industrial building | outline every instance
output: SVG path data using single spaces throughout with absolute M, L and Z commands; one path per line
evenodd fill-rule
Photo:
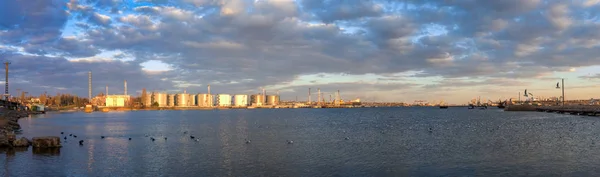
M 175 98 L 175 94 L 168 94 L 167 97 L 167 106 L 171 107 L 175 106 L 176 101 Z
M 275 95 L 269 95 L 266 97 L 267 99 L 266 101 L 267 105 L 278 105 L 280 100 L 279 101 L 279 96 Z
M 108 107 L 124 107 L 129 100 L 130 100 L 130 96 L 128 95 L 108 95 L 104 98 L 106 98 L 105 106 Z
M 264 95 L 257 94 L 255 95 L 251 95 L 251 105 L 254 106 L 261 106 L 265 105 L 265 99 Z
M 181 93 L 183 94 L 176 94 L 175 97 L 176 102 L 176 106 L 181 107 L 185 107 L 189 106 L 191 101 L 189 97 L 190 97 L 190 95 L 186 93 Z
M 217 101 L 216 99 L 217 106 L 231 106 L 232 100 L 232 96 L 228 94 L 218 94 L 216 97 Z
M 213 96 L 208 94 L 198 94 L 197 97 L 197 103 L 196 105 L 200 107 L 209 107 L 213 106 Z
M 248 95 L 234 95 L 234 99 L 233 104 L 235 106 L 248 106 Z

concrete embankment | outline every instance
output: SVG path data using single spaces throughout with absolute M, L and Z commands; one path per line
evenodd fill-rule
M 20 111 L 12 110 L 4 108 L 0 108 L 0 148 L 27 147 L 31 146 L 33 142 L 24 137 L 17 139 L 15 132 L 21 131 L 21 127 L 18 123 L 18 119 L 29 116 L 29 112 L 25 111 Z M 43 148 L 60 147 L 60 141 L 59 137 L 37 137 L 33 138 L 35 147 L 38 148 Z
M 538 107 L 539 106 L 527 105 L 510 105 L 506 107 L 505 106 L 504 111 L 536 111 L 536 110 Z

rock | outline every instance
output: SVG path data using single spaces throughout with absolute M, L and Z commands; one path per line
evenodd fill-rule
M 11 143 L 8 140 L 8 136 L 7 138 L 6 134 L 0 134 L 0 147 L 11 147 Z
M 34 148 L 53 148 L 62 147 L 61 144 L 60 138 L 56 136 L 48 136 L 44 137 L 34 137 L 32 140 L 32 144 Z
M 27 138 L 23 137 L 21 137 L 21 138 L 14 141 L 12 145 L 14 146 L 12 147 L 28 147 L 31 143 Z

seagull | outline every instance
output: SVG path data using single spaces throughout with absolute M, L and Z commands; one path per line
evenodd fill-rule
M 292 144 L 295 143 L 291 140 L 288 140 L 287 142 L 288 144 Z
M 349 137 L 345 137 L 345 140 L 349 140 Z
M 250 140 L 245 139 L 245 143 L 248 144 L 252 143 L 251 142 Z

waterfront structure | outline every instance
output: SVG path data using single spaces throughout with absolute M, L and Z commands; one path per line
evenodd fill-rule
M 235 106 L 248 106 L 248 95 L 234 95 L 234 99 L 233 104 Z
M 106 98 L 106 107 L 124 107 L 127 101 L 128 102 L 130 100 L 130 96 L 128 95 L 107 95 Z
M 175 106 L 175 94 L 168 94 L 167 97 L 167 106 L 171 107 Z
M 213 96 L 209 94 L 198 94 L 197 97 L 197 106 L 202 107 L 209 107 L 213 106 Z
M 194 106 L 198 105 L 196 99 L 197 101 L 196 97 L 197 99 L 196 95 L 192 94 L 189 95 L 190 104 L 187 106 Z
M 185 93 L 181 94 L 177 94 L 175 97 L 176 102 L 176 106 L 181 107 L 185 107 L 190 105 L 191 100 L 188 98 L 190 97 L 189 94 Z
M 158 106 L 161 107 L 166 107 L 168 102 L 168 94 L 164 93 L 152 93 L 152 104 L 154 103 L 158 103 Z
M 150 107 L 152 104 L 153 103 L 154 103 L 153 97 L 153 93 L 149 93 L 151 94 L 146 94 L 144 100 L 143 104 L 146 106 Z
M 251 105 L 254 106 L 261 106 L 265 105 L 265 100 L 264 95 L 258 94 L 254 95 L 251 95 L 250 101 L 251 99 Z
M 216 97 L 217 106 L 231 106 L 232 101 L 231 98 L 232 98 L 231 95 L 227 94 L 218 94 Z
M 279 96 L 275 95 L 268 95 L 267 98 L 266 102 L 268 106 L 269 105 L 278 105 L 280 100 L 279 101 Z

